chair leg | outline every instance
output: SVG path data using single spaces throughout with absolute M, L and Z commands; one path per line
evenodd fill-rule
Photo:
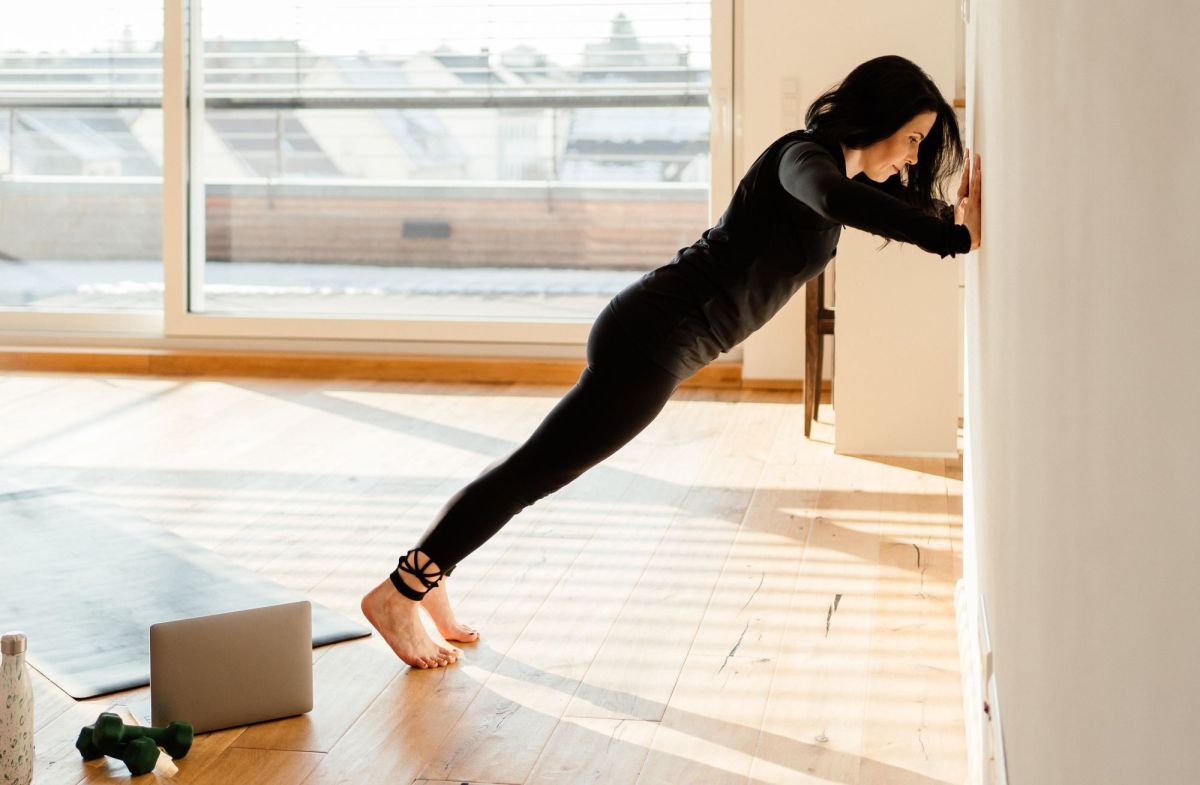
M 816 416 L 817 406 L 819 402 L 819 384 L 821 340 L 818 321 L 820 306 L 820 288 L 822 284 L 821 276 L 806 283 L 806 329 L 804 398 L 804 436 L 809 437 L 811 433 L 811 425 Z
M 821 402 L 823 381 L 822 379 L 823 363 L 824 333 L 818 331 L 815 356 L 814 383 L 813 391 L 814 399 L 812 419 L 817 421 Z

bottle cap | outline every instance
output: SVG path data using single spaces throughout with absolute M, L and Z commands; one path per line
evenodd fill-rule
M 6 656 L 10 656 L 24 653 L 27 648 L 27 640 L 26 635 L 22 632 L 17 631 L 3 634 L 0 638 L 0 653 Z

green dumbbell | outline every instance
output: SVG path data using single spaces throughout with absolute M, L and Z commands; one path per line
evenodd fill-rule
M 193 741 L 193 729 L 190 724 L 182 722 L 173 722 L 165 728 L 134 726 L 125 725 L 118 715 L 106 712 L 101 714 L 96 721 L 92 736 L 92 742 L 96 749 L 106 754 L 114 755 L 118 745 L 130 743 L 138 739 L 146 738 L 162 748 L 173 758 L 178 759 L 186 756 Z
M 94 744 L 93 739 L 94 724 L 83 727 L 80 732 L 75 745 L 76 749 L 80 752 L 84 760 L 89 761 L 98 759 L 105 756 Z
M 143 736 L 130 742 L 110 746 L 108 754 L 113 757 L 120 758 L 134 776 L 148 773 L 154 769 L 159 755 L 159 749 L 152 739 Z M 94 760 L 105 757 L 106 753 L 97 746 L 94 737 L 94 725 L 88 725 L 81 729 L 76 745 L 84 760 Z
M 150 737 L 141 737 L 124 744 L 119 745 L 114 751 L 113 757 L 119 757 L 125 764 L 134 777 L 154 771 L 160 752 L 158 747 Z

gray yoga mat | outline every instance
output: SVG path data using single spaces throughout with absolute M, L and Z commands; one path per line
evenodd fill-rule
M 227 563 L 220 556 L 98 498 L 63 488 L 43 488 L 0 493 L 0 628 L 28 633 L 28 662 L 77 700 L 149 684 L 149 628 L 153 623 L 297 601 L 307 598 L 241 567 Z M 321 645 L 371 634 L 365 627 L 316 603 L 312 604 L 313 645 Z

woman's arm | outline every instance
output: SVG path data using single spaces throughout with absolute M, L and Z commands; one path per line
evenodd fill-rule
M 859 182 L 889 195 L 907 204 L 912 204 L 913 200 L 909 198 L 908 188 L 902 183 L 900 175 L 896 175 L 881 183 L 870 180 L 864 173 L 853 178 L 855 182 Z M 936 198 L 932 198 L 933 204 L 938 218 L 944 222 L 955 223 L 955 206 Z
M 929 252 L 943 256 L 969 252 L 972 243 L 970 234 L 966 227 L 944 221 L 877 188 L 848 179 L 841 172 L 827 150 L 814 142 L 797 142 L 785 148 L 780 160 L 779 177 L 783 188 L 791 195 L 828 220 L 863 230 L 891 239 L 914 244 Z

